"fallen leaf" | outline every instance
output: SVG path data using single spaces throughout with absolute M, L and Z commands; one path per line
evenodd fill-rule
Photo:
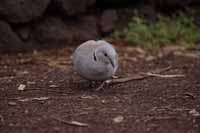
M 26 85 L 22 84 L 20 84 L 18 88 L 19 91 L 23 91 L 25 89 Z

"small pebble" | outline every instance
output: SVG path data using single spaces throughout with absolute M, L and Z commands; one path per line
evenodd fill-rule
M 121 123 L 124 119 L 124 117 L 120 115 L 116 117 L 112 120 L 116 123 Z

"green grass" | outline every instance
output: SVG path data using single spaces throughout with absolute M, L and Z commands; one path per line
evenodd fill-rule
M 158 18 L 157 22 L 153 23 L 149 23 L 144 19 L 140 17 L 134 17 L 130 23 L 129 21 L 128 27 L 124 28 L 122 31 L 116 30 L 113 34 L 114 39 L 118 39 L 123 40 L 131 44 L 144 47 L 151 48 L 159 47 L 164 45 L 175 44 L 182 44 L 189 48 L 194 46 L 193 45 L 200 39 L 200 32 L 199 27 L 198 27 L 194 24 L 194 20 L 193 17 L 182 13 L 180 13 L 177 15 L 172 17 L 160 16 Z

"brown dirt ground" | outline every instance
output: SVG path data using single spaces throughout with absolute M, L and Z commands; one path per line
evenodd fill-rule
M 55 132 L 64 133 L 70 132 L 99 133 L 107 132 L 106 133 L 130 132 L 139 133 L 149 132 L 156 133 L 200 133 L 200 58 L 196 54 L 177 52 L 168 52 L 164 54 L 161 53 L 156 56 L 151 56 L 141 49 L 129 47 L 124 47 L 118 46 L 118 51 L 120 54 L 120 67 L 117 75 L 126 77 L 139 72 L 147 72 L 159 68 L 171 66 L 172 68 L 163 74 L 185 74 L 184 78 L 165 78 L 153 77 L 109 86 L 98 92 L 94 91 L 96 84 L 91 86 L 86 83 L 80 81 L 78 76 L 71 72 L 71 67 L 70 56 L 74 48 L 66 48 L 62 50 L 57 50 L 45 52 L 34 52 L 34 54 L 0 55 L 0 133 L 27 133 L 46 132 L 51 133 Z M 17 89 L 21 84 L 25 84 L 25 89 L 21 91 Z M 73 120 L 81 123 L 71 123 Z M 83 123 L 88 125 L 81 125 Z

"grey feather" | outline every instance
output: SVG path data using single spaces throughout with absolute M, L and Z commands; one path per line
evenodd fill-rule
M 99 81 L 103 81 L 111 78 L 115 73 L 118 67 L 118 56 L 113 46 L 107 42 L 102 40 L 97 41 L 91 40 L 89 40 L 82 44 L 77 48 L 73 54 L 73 68 L 80 76 L 89 80 Z

